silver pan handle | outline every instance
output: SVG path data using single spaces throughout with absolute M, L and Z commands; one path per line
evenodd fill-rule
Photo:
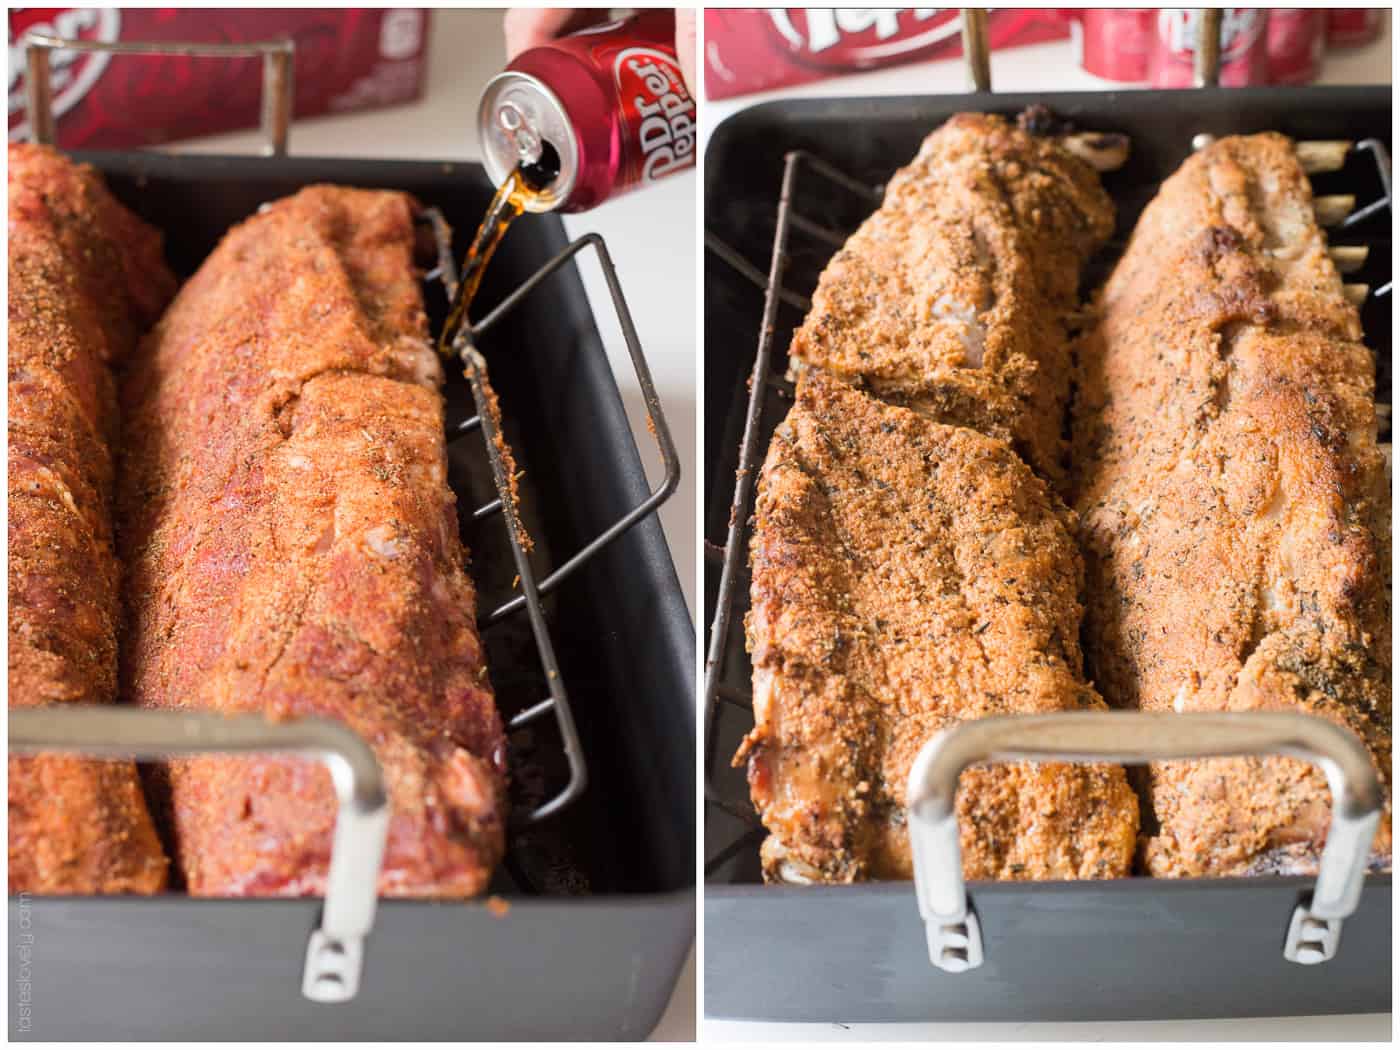
M 976 92 L 991 92 L 990 48 L 988 33 L 988 13 L 986 8 L 978 9 L 960 9 L 961 35 L 965 65 L 972 90 Z
M 326 892 L 319 924 L 310 936 L 301 991 L 310 1000 L 328 1003 L 349 1001 L 356 995 L 362 968 L 364 941 L 373 924 L 377 902 L 377 884 L 386 842 L 390 810 L 382 773 L 372 750 L 351 730 L 337 722 L 314 717 L 275 724 L 257 716 L 226 717 L 204 712 L 146 710 L 95 705 L 13 710 L 9 712 L 9 747 L 10 753 L 69 752 L 98 757 L 149 760 L 179 755 L 281 753 L 320 759 L 330 773 L 338 803 Z
M 963 52 L 965 65 L 972 90 L 979 92 L 991 92 L 990 47 L 988 33 L 988 9 L 960 9 Z M 1196 36 L 1193 69 L 1193 87 L 1215 87 L 1219 85 L 1221 62 L 1222 10 L 1215 8 L 1195 9 Z
M 244 43 L 138 41 L 106 41 L 65 38 L 31 31 L 25 37 L 27 113 L 31 140 L 39 144 L 54 145 L 55 121 L 49 52 L 63 50 L 133 55 L 138 54 L 158 54 L 200 57 L 261 57 L 263 61 L 261 127 L 266 140 L 264 151 L 267 155 L 282 156 L 287 152 L 294 97 L 294 43 L 290 38 Z
M 1178 714 L 1131 712 L 1069 712 L 1057 714 L 1001 717 L 967 722 L 934 735 L 923 747 L 911 769 L 908 784 L 908 812 L 919 909 L 926 923 L 931 963 L 948 972 L 962 972 L 982 964 L 983 943 L 963 878 L 955 800 L 959 774 L 973 764 L 1030 761 L 1111 762 L 1134 764 L 1158 761 L 1253 755 L 1281 755 L 1312 762 L 1323 768 L 1333 797 L 1332 819 L 1314 890 L 1292 913 L 1284 948 L 1285 958 L 1301 964 L 1323 963 L 1336 953 L 1342 920 L 1356 910 L 1371 845 L 1382 812 L 1383 792 L 1367 751 L 1353 734 L 1321 718 L 1291 713 Z
M 1196 35 L 1193 65 L 1193 87 L 1218 87 L 1220 82 L 1223 11 L 1217 8 L 1204 8 L 1195 10 L 1196 26 Z

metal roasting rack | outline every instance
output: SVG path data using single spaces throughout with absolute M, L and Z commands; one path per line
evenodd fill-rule
M 976 914 L 963 882 L 953 798 L 960 770 L 977 762 L 1035 760 L 1140 762 L 1217 756 L 1282 754 L 1315 762 L 1325 770 L 1336 804 L 1316 887 L 1298 903 L 1289 918 L 1283 951 L 1286 959 L 1306 966 L 1328 961 L 1336 953 L 1342 921 L 1357 905 L 1383 798 L 1365 750 L 1355 737 L 1311 716 L 1254 714 L 1159 716 L 1138 711 L 996 718 L 965 723 L 936 735 L 924 746 L 910 774 L 908 807 L 919 907 L 928 929 L 930 963 L 947 972 L 965 972 L 982 964 L 983 950 Z M 883 186 L 862 182 L 810 152 L 786 153 L 767 274 L 713 232 L 705 231 L 705 249 L 763 292 L 763 306 L 747 396 L 725 543 L 703 542 L 706 563 L 720 571 L 704 675 L 704 795 L 707 809 L 739 821 L 740 827 L 705 856 L 706 879 L 758 845 L 767 834 L 741 784 L 721 784 L 717 773 L 729 757 L 719 749 L 722 721 L 733 716 L 752 726 L 753 704 L 743 634 L 744 589 L 756 476 L 770 433 L 793 399 L 794 388 L 773 364 L 782 308 L 799 322 L 812 305 L 807 295 L 829 256 L 854 231 L 805 217 L 795 208 L 806 177 L 826 187 L 825 212 L 864 217 L 883 200 Z M 1391 160 L 1384 142 L 1373 138 L 1357 142 L 1349 151 L 1374 162 L 1382 191 L 1378 198 L 1354 209 L 1329 229 L 1334 236 L 1352 234 L 1369 219 L 1392 211 Z M 978 92 L 991 90 L 984 11 L 963 10 L 963 43 L 969 80 Z M 1196 86 L 1218 84 L 1220 12 L 1208 9 L 1198 13 Z M 1380 439 L 1389 451 L 1390 405 L 1379 403 Z M 1391 295 L 1390 277 L 1368 293 L 1380 300 Z M 1191 147 L 1203 148 L 1213 137 L 1198 134 Z M 801 268 L 799 288 L 791 282 L 794 268 Z M 793 321 L 780 324 L 790 338 Z
M 588 787 L 587 764 L 541 601 L 609 544 L 653 513 L 676 491 L 681 476 L 679 457 L 609 251 L 601 235 L 591 233 L 578 238 L 533 272 L 476 324 L 464 323 L 453 341 L 472 394 L 476 414 L 447 429 L 449 445 L 480 431 L 497 497 L 471 511 L 473 523 L 501 514 L 522 592 L 478 618 L 483 633 L 525 608 L 548 695 L 508 718 L 507 729 L 514 732 L 552 714 L 568 769 L 567 783 L 531 810 L 511 812 L 511 829 L 540 823 L 574 803 Z M 642 500 L 540 579 L 535 576 L 484 359 L 476 344 L 548 279 L 590 248 L 596 254 L 648 413 L 649 426 L 662 460 L 663 477 Z M 372 928 L 377 904 L 377 881 L 391 815 L 382 772 L 372 751 L 353 731 L 330 719 L 308 718 L 274 725 L 257 716 L 226 717 L 210 713 L 151 711 L 117 707 L 75 705 L 9 712 L 9 748 L 12 753 L 69 752 L 102 757 L 154 760 L 178 755 L 280 753 L 317 758 L 330 772 L 338 804 L 326 891 L 319 921 L 309 938 L 301 986 L 305 998 L 322 1003 L 348 1002 L 358 993 L 365 940 Z M 47 53 L 55 49 L 264 58 L 263 132 L 269 157 L 286 154 L 292 110 L 292 41 L 284 40 L 236 45 L 82 41 L 32 34 L 25 38 L 30 122 L 34 141 L 52 144 L 54 131 Z M 429 207 L 416 217 L 431 233 L 436 261 L 423 280 L 440 284 L 451 303 L 459 285 L 450 227 L 439 209 Z
M 610 542 L 657 509 L 678 488 L 680 472 L 679 459 L 614 266 L 603 238 L 589 233 L 568 245 L 517 287 L 481 321 L 461 327 L 452 344 L 464 368 L 477 413 L 448 430 L 448 440 L 453 443 L 481 430 L 498 497 L 472 511 L 476 522 L 502 513 L 518 575 L 522 594 L 505 602 L 481 619 L 487 629 L 525 607 L 551 695 L 509 719 L 508 729 L 519 729 L 552 712 L 560 732 L 569 769 L 569 781 L 561 791 L 522 818 L 530 824 L 546 819 L 576 799 L 586 787 L 587 773 L 572 711 L 554 653 L 541 600 Z M 554 273 L 590 247 L 596 252 L 653 426 L 665 476 L 646 498 L 537 583 L 525 543 L 508 467 L 501 450 L 500 423 L 492 407 L 486 361 L 475 344 Z M 441 283 L 450 303 L 455 297 L 459 281 L 448 226 L 438 209 L 429 208 L 422 214 L 434 236 L 437 264 L 426 276 Z

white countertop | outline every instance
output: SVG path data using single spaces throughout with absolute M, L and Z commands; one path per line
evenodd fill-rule
M 1219 1042 L 1389 1042 L 1392 1038 L 1391 1014 L 1129 1022 L 863 1024 L 788 1024 L 702 1020 L 702 1034 L 706 1041 L 841 1042 L 907 1041 L 951 1043 L 970 1042 L 1021 1042 L 1025 1041 L 1102 1043 L 1157 1042 L 1204 1043 Z
M 855 1024 L 786 1024 L 704 1019 L 701 1032 L 707 1039 L 729 1041 L 791 1041 L 812 1042 L 881 1040 L 976 1041 L 1072 1040 L 1077 1041 L 1348 1040 L 1387 1041 L 1391 1038 L 1391 1014 L 1343 1016 L 1148 1022 Z M 891 67 L 705 104 L 702 126 L 702 143 L 724 118 L 752 105 L 776 99 L 961 93 L 970 87 L 962 59 Z M 1070 41 L 1059 41 L 994 52 L 991 58 L 993 88 L 1005 92 L 1123 90 L 1129 87 L 1088 74 L 1077 66 Z M 1365 48 L 1328 54 L 1318 84 L 1390 83 L 1391 79 L 1390 18 L 1379 40 Z
M 625 196 L 584 214 L 563 217 L 571 238 L 596 230 L 607 241 L 679 453 L 683 474 L 679 490 L 661 509 L 661 520 L 693 618 L 696 606 L 697 290 L 697 179 L 693 171 L 667 179 L 644 192 Z M 486 81 L 506 64 L 498 10 L 433 10 L 426 92 L 417 103 L 369 112 L 296 121 L 291 134 L 290 151 L 293 155 L 428 160 L 479 160 L 475 126 L 476 105 Z M 623 396 L 650 479 L 660 479 L 660 460 L 646 426 L 640 393 L 597 261 L 588 256 L 581 266 L 582 277 Z M 695 962 L 693 951 L 653 1040 L 693 1040 L 696 1013 Z M 260 134 L 252 131 L 213 136 L 170 147 L 179 151 L 209 153 L 254 153 L 260 148 Z

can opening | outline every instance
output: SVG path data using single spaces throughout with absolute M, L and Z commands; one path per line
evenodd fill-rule
M 520 165 L 520 173 L 529 188 L 537 192 L 543 191 L 557 179 L 561 171 L 561 158 L 556 148 L 547 140 L 542 140 L 540 154 L 534 162 Z

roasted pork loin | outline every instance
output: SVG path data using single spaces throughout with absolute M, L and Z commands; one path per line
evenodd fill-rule
M 915 756 L 932 734 L 961 720 L 993 715 L 1101 708 L 1103 703 L 1083 678 L 1079 639 L 1081 565 L 1070 516 L 1056 492 L 1065 480 L 1063 421 L 1069 390 L 1069 338 L 1082 266 L 1113 229 L 1113 209 L 1093 170 L 1054 142 L 994 116 L 962 113 L 928 136 L 916 158 L 890 180 L 881 206 L 829 261 L 789 352 L 799 384 L 796 404 L 774 438 L 758 484 L 748 642 L 753 657 L 756 726 L 735 761 L 748 760 L 751 796 L 770 835 L 762 850 L 766 878 L 789 881 L 848 881 L 912 876 L 905 812 L 906 779 Z M 1138 828 L 1138 804 L 1118 766 L 1022 765 L 968 771 L 957 796 L 966 874 L 975 878 L 1071 878 L 1127 875 Z
M 1032 135 L 998 116 L 960 113 L 927 137 L 915 159 L 888 182 L 883 202 L 827 264 L 813 296 L 811 310 L 789 348 L 795 370 L 815 366 L 863 386 L 887 401 L 907 405 L 941 422 L 963 425 L 1007 442 L 1040 474 L 1059 487 L 1064 475 L 1063 425 L 1070 384 L 1069 326 L 1078 308 L 1082 266 L 1113 232 L 1114 208 L 1093 170 L 1050 138 Z
M 1222 140 L 1192 156 L 1149 204 L 1098 303 L 1099 320 L 1080 348 L 1078 394 L 1073 415 L 1074 484 L 1087 563 L 1086 654 L 1092 676 L 1111 704 L 1149 711 L 1296 711 L 1322 716 L 1358 734 L 1388 785 L 1390 773 L 1389 497 L 1373 399 L 1375 363 L 1313 217 L 1311 191 L 1289 140 L 1274 133 Z M 1146 796 L 1156 827 L 1145 847 L 1146 871 L 1159 877 L 1315 872 L 1329 821 L 1330 797 L 1322 773 L 1297 760 L 1252 758 L 1160 764 L 1149 771 Z M 1373 849 L 1377 867 L 1390 864 L 1389 807 Z
M 920 748 L 935 732 L 962 720 L 992 715 L 1099 709 L 1105 705 L 1082 677 L 1079 638 L 1081 567 L 1066 508 L 1005 442 L 882 403 L 820 372 L 807 372 L 799 382 L 796 403 L 774 437 L 759 481 L 752 555 L 752 606 L 746 626 L 754 665 L 755 727 L 734 761 L 747 761 L 752 798 L 770 834 L 761 853 L 769 880 L 842 882 L 913 876 L 904 804 L 909 769 Z M 963 774 L 958 797 L 964 869 L 969 878 L 1032 879 L 1106 877 L 1128 875 L 1138 828 L 1136 800 L 1120 767 L 1026 764 L 974 769 Z

